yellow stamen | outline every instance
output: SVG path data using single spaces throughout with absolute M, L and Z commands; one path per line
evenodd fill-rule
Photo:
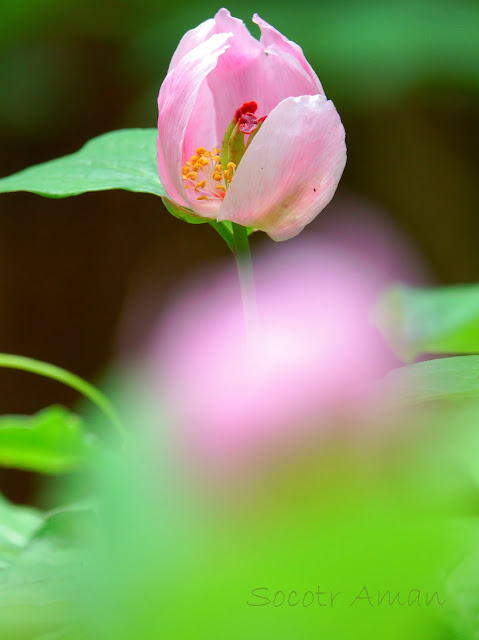
M 182 179 L 186 184 L 184 185 L 185 189 L 194 188 L 195 192 L 200 194 L 197 199 L 202 200 L 218 199 L 223 196 L 227 189 L 236 169 L 236 163 L 229 162 L 225 170 L 221 161 L 221 152 L 219 148 L 215 147 L 209 151 L 202 147 L 198 147 L 195 154 L 186 162 L 182 168 Z M 211 178 L 217 183 L 214 187 L 211 183 Z

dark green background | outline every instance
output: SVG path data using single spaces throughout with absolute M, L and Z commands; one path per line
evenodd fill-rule
M 414 243 L 439 282 L 476 281 L 479 268 L 478 240 L 479 234 L 477 164 L 479 109 L 479 4 L 467 1 L 347 0 L 272 2 L 230 2 L 231 13 L 248 21 L 255 11 L 300 45 L 339 110 L 346 128 L 349 160 L 337 197 L 356 195 L 383 209 Z M 48 200 L 26 194 L 3 195 L 0 200 L 0 350 L 40 358 L 68 368 L 85 377 L 93 378 L 106 366 L 115 351 L 116 327 L 129 292 L 139 283 L 155 283 L 159 305 L 178 279 L 210 260 L 227 256 L 227 250 L 209 227 L 185 225 L 169 216 L 155 197 L 122 192 L 88 194 L 68 200 Z M 0 0 L 0 176 L 78 149 L 87 139 L 115 128 L 156 126 L 156 95 L 175 47 L 183 32 L 214 14 L 221 4 L 213 2 L 192 3 L 140 0 Z M 0 412 L 32 412 L 52 402 L 73 403 L 74 393 L 54 383 L 17 372 L 0 372 Z M 22 499 L 29 490 L 11 474 L 4 478 L 13 497 Z M 329 215 L 327 211 L 314 224 L 319 231 Z

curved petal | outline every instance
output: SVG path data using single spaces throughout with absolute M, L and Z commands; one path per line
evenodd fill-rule
M 305 71 L 311 79 L 316 89 L 315 93 L 324 94 L 324 91 L 318 77 L 306 59 L 300 46 L 288 39 L 268 23 L 261 18 L 258 14 L 254 14 L 253 18 L 253 22 L 259 26 L 261 31 L 261 37 L 260 41 L 266 48 L 270 47 L 274 47 L 279 50 L 294 57 Z
M 244 50 L 257 49 L 259 46 L 258 40 L 252 36 L 242 20 L 231 16 L 231 14 L 226 8 L 221 8 L 214 17 L 214 21 L 216 25 L 215 29 L 215 33 L 220 33 L 225 32 L 230 33 L 234 36 L 235 46 L 238 51 Z
M 345 131 L 334 105 L 322 95 L 289 98 L 280 103 L 267 118 L 244 155 L 223 201 L 218 220 L 228 220 L 265 231 L 274 240 L 284 240 L 294 237 L 328 204 L 334 194 L 346 162 Z
M 215 19 L 208 19 L 193 29 L 186 32 L 183 36 L 171 60 L 168 70 L 169 72 L 176 67 L 180 60 L 192 50 L 208 39 L 212 34 L 219 32 L 215 30 Z
M 159 109 L 157 151 L 158 167 L 160 179 L 169 198 L 176 203 L 183 206 L 190 206 L 185 198 L 181 175 L 181 170 L 183 163 L 183 144 L 187 127 L 199 93 L 204 80 L 216 65 L 219 57 L 226 51 L 230 34 L 215 34 L 185 55 L 167 75 L 160 89 L 158 100 Z

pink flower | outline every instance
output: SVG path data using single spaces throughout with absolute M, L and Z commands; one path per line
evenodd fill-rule
M 307 450 L 349 421 L 361 425 L 361 416 L 371 405 L 374 380 L 396 362 L 376 329 L 370 325 L 370 309 L 381 286 L 385 263 L 377 264 L 371 258 L 371 247 L 367 245 L 352 253 L 339 242 L 299 240 L 258 258 L 255 271 L 258 296 L 259 323 L 247 350 L 245 344 L 244 325 L 237 280 L 232 270 L 202 276 L 177 298 L 164 315 L 147 347 L 154 400 L 171 433 L 193 465 L 226 475 L 239 473 L 302 449 Z
M 184 35 L 174 55 L 159 94 L 158 151 L 159 176 L 169 199 L 174 205 L 202 218 L 230 221 L 264 231 L 276 241 L 294 237 L 327 205 L 333 196 L 345 165 L 346 153 L 344 129 L 333 103 L 326 99 L 320 82 L 298 46 L 256 15 L 252 19 L 262 29 L 260 42 L 252 37 L 242 21 L 232 17 L 226 9 L 221 9 L 214 18 L 206 21 Z

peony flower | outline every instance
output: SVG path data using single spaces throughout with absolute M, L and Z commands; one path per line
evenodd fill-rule
M 295 236 L 331 201 L 345 165 L 346 153 L 344 128 L 333 103 L 325 97 L 320 81 L 305 58 L 300 47 L 286 38 L 257 15 L 252 19 L 262 29 L 260 42 L 251 35 L 241 20 L 232 17 L 226 9 L 221 9 L 216 15 L 185 34 L 179 44 L 159 93 L 158 143 L 157 147 L 159 176 L 167 194 L 166 205 L 203 219 L 232 222 L 264 231 L 275 240 L 285 240 Z

